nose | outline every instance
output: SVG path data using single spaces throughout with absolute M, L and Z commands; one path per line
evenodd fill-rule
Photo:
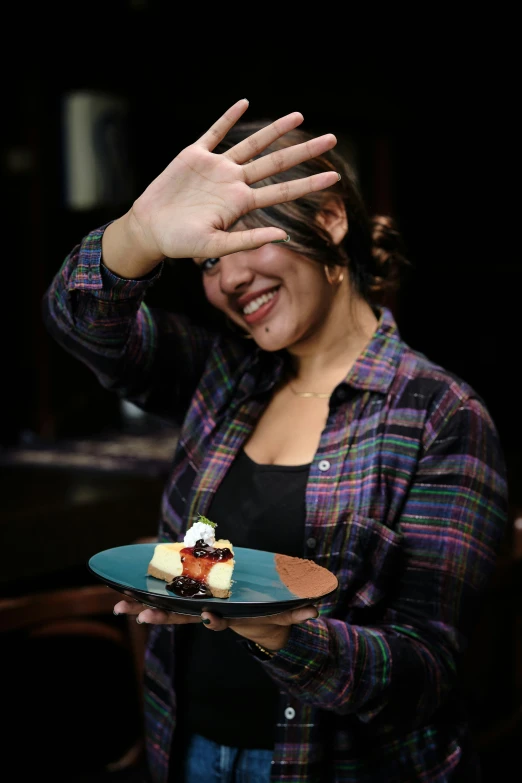
M 248 252 L 239 252 L 221 257 L 219 263 L 220 283 L 220 287 L 223 293 L 228 295 L 236 293 L 251 283 L 254 275 L 248 260 Z

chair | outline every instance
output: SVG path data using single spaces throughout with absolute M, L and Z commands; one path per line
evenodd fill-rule
M 141 684 L 147 627 L 138 625 L 133 617 L 119 619 L 112 614 L 114 605 L 122 595 L 106 585 L 87 585 L 0 599 L 0 631 L 3 657 L 8 662 L 3 667 L 2 701 L 13 733 L 4 746 L 22 755 L 21 771 L 32 763 L 32 754 L 41 777 L 47 771 L 55 782 L 61 773 L 67 782 L 107 779 L 98 775 L 97 763 L 108 779 L 120 779 L 119 774 L 139 767 L 143 761 L 142 696 Z M 96 777 L 84 777 L 87 771 Z M 45 762 L 53 767 L 45 770 Z

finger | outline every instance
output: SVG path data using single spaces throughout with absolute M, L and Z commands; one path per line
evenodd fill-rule
M 309 193 L 321 190 L 331 186 L 338 182 L 340 177 L 336 172 L 323 172 L 308 177 L 252 189 L 252 194 L 255 205 L 252 209 L 260 209 L 277 204 L 290 201 L 304 196 Z
M 331 149 L 336 145 L 337 139 L 332 133 L 324 135 L 294 146 L 278 150 L 245 165 L 243 169 L 245 176 L 245 180 L 249 185 L 262 180 L 275 174 L 283 172 L 300 163 L 318 156 Z
M 215 631 L 220 631 L 224 630 L 229 627 L 229 621 L 225 618 L 219 616 L 209 612 L 202 612 L 201 619 L 207 629 Z
M 241 251 L 255 249 L 263 246 L 271 242 L 286 242 L 290 239 L 287 233 L 283 229 L 268 227 L 239 231 L 229 232 L 218 232 L 212 245 L 212 253 L 206 253 L 207 258 L 211 256 L 219 257 Z
M 209 151 L 213 150 L 225 136 L 247 109 L 249 105 L 248 99 L 241 99 L 231 107 L 210 127 L 208 131 L 199 138 L 198 143 L 202 145 Z
M 241 164 L 245 163 L 260 153 L 276 140 L 302 123 L 304 119 L 303 115 L 298 112 L 293 112 L 279 119 L 240 142 L 223 154 L 235 163 Z
M 304 622 L 310 619 L 315 619 L 319 616 L 319 612 L 316 606 L 306 606 L 289 612 L 290 618 L 289 616 L 290 624 L 299 624 Z
M 117 615 L 120 614 L 137 614 L 143 609 L 143 605 L 135 601 L 130 601 L 122 600 L 115 605 L 113 609 L 113 613 Z
M 146 624 L 163 625 L 174 624 L 178 625 L 193 623 L 200 623 L 202 619 L 198 616 L 177 614 L 175 613 L 152 608 L 142 609 L 142 610 L 137 616 L 136 621 L 140 624 Z

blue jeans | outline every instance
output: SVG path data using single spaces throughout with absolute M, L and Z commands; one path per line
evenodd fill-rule
M 189 738 L 185 761 L 184 774 L 184 783 L 269 783 L 273 750 L 243 749 L 220 745 L 194 733 Z

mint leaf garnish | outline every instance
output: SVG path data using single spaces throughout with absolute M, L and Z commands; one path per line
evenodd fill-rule
M 206 517 L 200 514 L 198 517 L 197 521 L 204 524 L 208 525 L 213 528 L 216 528 L 216 523 L 215 523 L 211 521 Z

